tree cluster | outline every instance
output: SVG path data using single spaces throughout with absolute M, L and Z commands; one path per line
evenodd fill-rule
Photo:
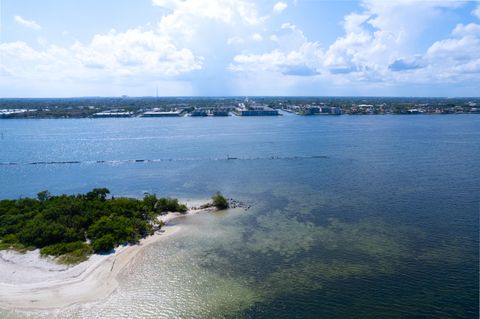
M 170 211 L 186 212 L 187 208 L 176 199 L 168 198 L 158 198 L 154 195 L 147 195 L 144 199 L 124 198 L 108 198 L 109 190 L 105 188 L 97 188 L 85 194 L 52 196 L 48 191 L 39 192 L 37 198 L 22 198 L 15 200 L 0 200 L 0 249 L 40 248 L 42 255 L 63 256 L 65 262 L 77 262 L 87 258 L 92 252 L 107 252 L 120 244 L 133 243 L 153 232 L 155 226 L 162 226 L 157 221 L 157 216 L 163 212 Z

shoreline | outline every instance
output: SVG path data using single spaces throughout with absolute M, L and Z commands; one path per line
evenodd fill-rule
M 197 209 L 190 208 L 185 214 L 177 213 L 170 213 L 158 217 L 164 222 L 165 226 L 154 234 L 142 239 L 137 244 L 116 247 L 114 252 L 107 255 L 92 254 L 86 261 L 70 267 L 57 264 L 52 259 L 39 257 L 39 250 L 28 252 L 24 254 L 10 251 L 0 251 L 0 308 L 5 310 L 28 311 L 40 310 L 45 311 L 63 309 L 73 305 L 100 301 L 106 298 L 114 292 L 118 286 L 117 276 L 136 259 L 135 258 L 145 247 L 176 234 L 181 230 L 182 226 L 177 224 L 173 225 L 167 225 L 172 221 L 178 218 L 205 212 L 213 212 L 215 208 Z M 42 262 L 40 266 L 36 265 L 40 258 Z

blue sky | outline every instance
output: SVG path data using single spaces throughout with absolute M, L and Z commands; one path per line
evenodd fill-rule
M 157 87 L 160 95 L 170 96 L 187 95 L 349 95 L 402 96 L 480 96 L 480 1 L 423 1 L 401 0 L 397 1 L 213 0 L 0 0 L 0 97 L 115 96 L 123 95 L 138 96 L 154 95 Z

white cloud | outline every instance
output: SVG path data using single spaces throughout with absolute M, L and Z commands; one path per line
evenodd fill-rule
M 229 53 L 225 50 L 225 42 L 232 48 L 239 49 L 252 42 L 252 34 L 258 33 L 263 28 L 266 18 L 260 15 L 254 2 L 249 0 L 183 0 L 169 4 L 171 11 L 158 22 L 157 27 L 159 34 L 169 37 L 175 45 L 188 48 L 197 55 L 205 56 L 214 59 L 221 59 Z M 225 69 L 223 65 L 219 70 Z
M 475 35 L 480 36 L 480 25 L 475 23 L 470 23 L 466 25 L 462 24 L 458 24 L 452 32 L 453 37 L 454 36 L 458 36 Z
M 0 44 L 2 55 L 2 66 L 12 75 L 20 78 L 45 79 L 81 79 L 119 77 L 135 77 L 154 76 L 158 78 L 166 78 L 201 69 L 203 58 L 195 57 L 191 51 L 185 48 L 178 48 L 167 38 L 153 31 L 144 31 L 140 29 L 132 29 L 125 32 L 117 32 L 113 30 L 106 34 L 96 34 L 90 43 L 84 44 L 77 42 L 69 48 L 62 48 L 55 46 L 50 46 L 43 50 L 35 50 L 22 41 Z
M 251 41 L 259 41 L 263 38 L 255 30 L 267 18 L 259 16 L 255 3 L 247 0 L 153 0 L 152 4 L 169 10 L 156 25 L 150 26 L 146 29 L 135 28 L 120 32 L 113 30 L 107 33 L 94 35 L 89 43 L 76 42 L 73 46 L 63 48 L 45 45 L 45 48 L 36 50 L 24 42 L 6 43 L 2 44 L 2 57 L 0 65 L 14 77 L 37 79 L 41 78 L 98 79 L 108 79 L 113 77 L 145 79 L 151 77 L 172 79 L 202 68 L 204 64 L 203 55 L 217 54 L 227 44 L 242 45 L 247 38 Z M 211 37 L 214 29 L 215 36 Z M 29 52 L 28 58 L 25 52 Z
M 279 87 L 282 93 L 290 92 L 288 88 L 310 87 L 313 91 L 321 83 L 343 87 L 375 88 L 416 83 L 442 83 L 480 80 L 480 43 L 480 23 L 456 24 L 447 38 L 439 39 L 429 47 L 424 41 L 424 36 L 441 23 L 445 23 L 445 17 L 460 3 L 451 1 L 362 1 L 357 11 L 346 15 L 342 22 L 344 33 L 329 44 L 322 46 L 310 38 L 292 21 L 278 24 L 281 16 L 272 17 L 288 8 L 286 2 L 258 2 L 251 0 L 152 0 L 152 4 L 162 8 L 163 15 L 159 21 L 139 27 L 93 35 L 90 41 L 77 42 L 70 46 L 61 47 L 39 39 L 40 46 L 19 41 L 0 44 L 0 76 L 20 79 L 49 80 L 94 81 L 106 83 L 117 81 L 148 83 L 153 79 L 168 82 L 193 81 L 188 92 L 193 92 L 192 86 L 207 86 L 205 78 L 216 77 L 221 89 L 233 85 L 232 92 L 248 78 L 249 89 L 264 89 L 272 94 Z M 232 72 L 225 75 L 225 68 Z
M 475 10 L 474 8 L 474 11 L 471 13 L 479 19 L 480 19 L 480 3 Z
M 362 11 L 346 15 L 343 24 L 345 34 L 324 49 L 317 43 L 308 40 L 300 29 L 292 23 L 284 23 L 278 33 L 270 35 L 270 39 L 277 47 L 265 53 L 243 53 L 235 56 L 229 70 L 236 72 L 254 73 L 267 72 L 276 73 L 277 77 L 283 75 L 282 82 L 290 75 L 314 75 L 313 81 L 329 81 L 334 84 L 347 85 L 363 85 L 371 87 L 388 86 L 417 83 L 425 83 L 429 84 L 480 80 L 480 25 L 474 23 L 457 25 L 452 31 L 452 37 L 435 42 L 426 52 L 419 53 L 413 43 L 422 39 L 423 35 L 436 25 L 443 22 L 445 12 L 460 5 L 456 2 L 428 1 L 420 2 L 407 0 L 395 2 L 375 1 L 362 1 Z
M 229 70 L 237 72 L 257 72 L 261 71 L 281 73 L 285 75 L 304 76 L 309 76 L 318 74 L 318 64 L 320 52 L 318 46 L 314 43 L 306 43 L 296 51 L 286 52 L 275 50 L 271 52 L 263 54 L 241 54 L 234 57 L 234 63 L 229 66 Z
M 440 41 L 435 42 L 427 51 L 427 56 L 431 58 L 440 59 L 446 59 L 460 61 L 469 61 L 473 57 L 480 56 L 480 43 L 478 37 L 470 36 L 461 36 L 463 37 L 445 39 Z
M 1 61 L 1 68 L 7 71 L 10 76 L 26 79 L 40 79 L 57 78 L 62 77 L 64 73 L 78 68 L 79 64 L 72 60 L 71 56 L 67 50 L 55 46 L 51 46 L 45 50 L 41 51 L 37 51 L 29 46 L 24 42 L 20 41 L 4 43 L 0 43 Z M 49 75 L 48 71 L 55 71 Z
M 16 15 L 14 18 L 15 22 L 25 27 L 35 30 L 40 30 L 41 28 L 41 26 L 36 22 L 32 20 L 28 20 L 20 16 Z
M 372 16 L 369 14 L 365 14 L 351 13 L 344 17 L 344 27 L 345 31 L 347 34 L 354 33 L 358 33 L 363 31 L 364 29 L 362 25 L 363 24 Z
M 95 35 L 90 44 L 86 46 L 76 43 L 72 48 L 76 58 L 80 61 L 87 67 L 100 68 L 105 69 L 112 73 L 122 75 L 132 75 L 145 73 L 156 74 L 160 76 L 174 76 L 201 68 L 202 58 L 196 58 L 191 51 L 185 48 L 179 49 L 172 43 L 168 37 L 160 35 L 153 31 L 144 31 L 140 29 L 131 29 L 125 32 L 119 32 L 111 31 L 110 33 L 101 35 Z
M 429 63 L 430 68 L 437 70 L 434 77 L 444 80 L 457 80 L 460 78 L 470 78 L 472 74 L 476 74 L 477 81 L 480 80 L 480 24 L 471 23 L 466 25 L 458 24 L 452 32 L 452 37 L 444 40 L 437 41 L 430 46 L 425 56 Z
M 273 34 L 271 35 L 270 35 L 269 39 L 273 42 L 277 42 L 277 44 L 279 40 L 277 35 Z
M 288 6 L 285 2 L 281 1 L 278 1 L 273 7 L 273 12 L 278 14 L 284 11 Z
M 259 16 L 255 4 L 245 0 L 153 0 L 153 5 L 169 8 L 173 12 L 162 18 L 158 26 L 162 32 L 173 32 L 180 34 L 188 35 L 194 33 L 197 26 L 203 23 L 207 20 L 215 21 L 234 26 L 245 25 L 256 25 L 262 22 L 265 18 Z
M 410 83 L 443 82 L 446 78 L 445 74 L 460 76 L 460 69 L 438 58 L 442 53 L 450 57 L 454 52 L 447 53 L 446 48 L 450 46 L 465 50 L 463 56 L 472 50 L 463 47 L 467 42 L 476 50 L 475 41 L 463 39 L 462 35 L 478 33 L 478 28 L 476 24 L 459 25 L 451 32 L 455 39 L 447 39 L 435 44 L 426 52 L 422 54 L 415 52 L 416 46 L 412 44 L 421 39 L 426 32 L 442 21 L 443 13 L 462 4 L 457 2 L 445 1 L 406 1 L 395 2 L 375 1 L 363 1 L 364 10 L 360 13 L 354 13 L 346 16 L 344 21 L 345 35 L 339 38 L 326 50 L 324 66 L 335 79 L 342 81 L 362 81 L 370 84 L 374 82 L 397 85 L 401 83 Z M 474 57 L 470 55 L 468 59 L 474 61 Z M 451 71 L 442 72 L 447 69 Z
M 228 68 L 230 71 L 239 72 L 256 72 L 260 71 L 271 72 L 278 72 L 286 75 L 305 76 L 317 75 L 322 53 L 318 43 L 307 41 L 302 31 L 294 25 L 290 23 L 284 23 L 281 27 L 279 34 L 271 35 L 270 39 L 278 44 L 278 48 L 268 53 L 260 54 L 243 53 L 235 56 L 233 62 Z
M 263 40 L 263 37 L 258 33 L 254 33 L 252 36 L 252 40 L 257 41 L 255 42 L 259 42 Z
M 344 20 L 345 35 L 337 39 L 327 50 L 325 60 L 325 67 L 335 74 L 344 74 L 355 72 L 359 72 L 358 76 L 362 79 L 372 80 L 385 78 L 389 72 L 389 65 L 399 58 L 413 54 L 411 44 L 416 38 L 421 36 L 422 32 L 429 24 L 437 5 L 435 2 L 423 2 L 401 1 L 395 2 L 373 1 L 363 1 L 364 10 L 361 14 L 355 13 L 347 15 Z

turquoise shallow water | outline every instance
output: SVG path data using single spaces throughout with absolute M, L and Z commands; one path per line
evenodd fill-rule
M 51 120 L 0 120 L 0 164 L 0 198 L 32 196 L 46 188 L 53 193 L 83 192 L 98 186 L 106 186 L 116 195 L 141 196 L 144 191 L 185 198 L 206 198 L 219 189 L 229 196 L 253 204 L 248 212 L 236 211 L 196 216 L 179 221 L 184 229 L 181 234 L 147 248 L 136 263 L 124 271 L 119 289 L 106 300 L 92 305 L 72 307 L 55 315 L 60 318 L 173 318 L 478 318 L 478 250 L 480 187 L 480 115 L 429 116 L 377 116 L 303 117 L 286 115 L 273 118 L 222 118 Z M 1 311 L 2 316 L 15 318 L 25 316 Z M 51 314 L 31 314 L 30 317 L 47 317 Z

